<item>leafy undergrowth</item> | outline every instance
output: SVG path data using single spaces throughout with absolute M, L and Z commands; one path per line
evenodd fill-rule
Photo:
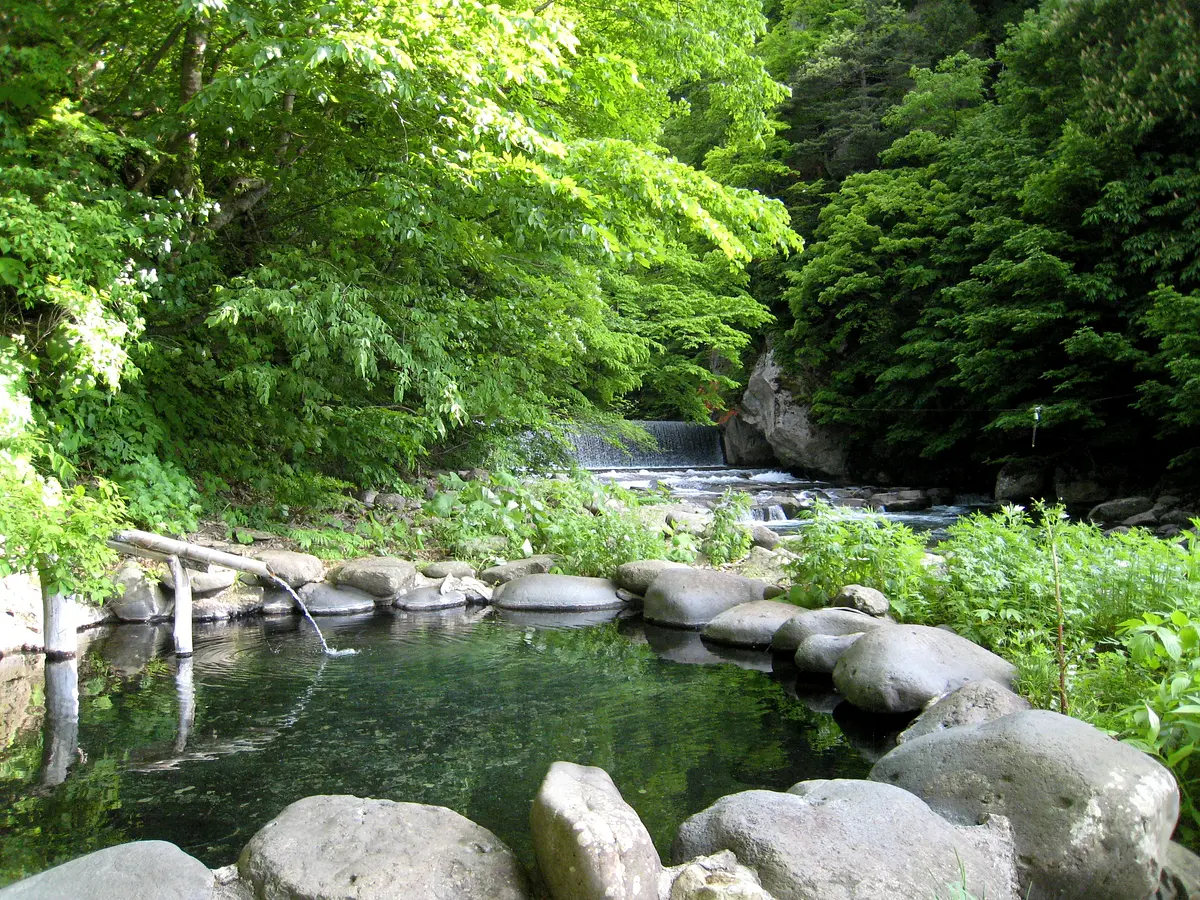
M 1200 813 L 1193 798 L 1200 793 L 1200 768 L 1192 765 L 1200 742 L 1200 538 L 1189 530 L 1179 540 L 1161 540 L 1142 528 L 1108 535 L 1091 523 L 1067 521 L 1060 508 L 1036 509 L 1035 515 L 1011 505 L 992 515 L 977 514 L 958 521 L 931 555 L 924 552 L 921 540 L 904 526 L 873 516 L 847 516 L 827 506 L 816 509 L 812 525 L 790 544 L 800 555 L 793 567 L 798 589 L 827 596 L 843 584 L 858 583 L 884 590 L 903 622 L 945 625 L 1018 665 L 1020 691 L 1039 707 L 1059 709 L 1061 677 L 1067 711 L 1158 757 L 1175 772 L 1184 799 L 1181 832 L 1192 843 L 1200 834 Z M 1060 599 L 1063 634 L 1061 667 L 1057 643 L 1059 608 Z

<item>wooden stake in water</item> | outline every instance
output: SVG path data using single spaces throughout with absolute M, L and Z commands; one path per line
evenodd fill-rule
M 177 554 L 167 558 L 175 589 L 173 633 L 176 655 L 180 657 L 191 656 L 193 652 L 192 631 L 192 596 L 190 574 Z

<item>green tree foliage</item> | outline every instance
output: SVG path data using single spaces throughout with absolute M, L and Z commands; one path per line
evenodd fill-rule
M 997 52 L 998 71 L 964 53 L 913 73 L 913 89 L 881 121 L 903 133 L 880 158 L 881 168 L 847 178 L 820 215 L 814 243 L 789 273 L 788 301 L 795 321 L 785 342 L 793 364 L 810 372 L 817 415 L 852 427 L 861 459 L 985 461 L 1028 451 L 1034 409 L 1041 406 L 1038 451 L 1057 458 L 1117 462 L 1136 444 L 1149 465 L 1187 459 L 1196 444 L 1196 243 L 1197 190 L 1195 145 L 1198 80 L 1195 15 L 1186 4 L 1158 0 L 1129 6 L 1101 0 L 1067 4 L 1048 1 L 1016 27 Z
M 269 476 L 317 471 L 357 483 L 385 483 L 431 459 L 562 422 L 618 414 L 638 390 L 650 409 L 701 418 L 715 405 L 751 329 L 768 320 L 739 275 L 750 259 L 799 247 L 782 204 L 730 187 L 672 158 L 654 142 L 680 107 L 672 94 L 681 83 L 707 80 L 731 140 L 754 142 L 783 92 L 749 50 L 766 23 L 755 5 L 723 0 L 686 11 L 666 0 L 613 9 L 565 0 L 536 7 L 441 0 L 384 3 L 149 0 L 95 6 L 17 1 L 0 12 L 0 327 L 25 375 L 43 469 L 52 453 L 78 468 L 78 477 L 112 473 L 144 523 L 187 528 L 197 501 L 182 473 L 207 472 L 232 482 L 265 484 Z M 162 481 L 171 486 L 166 508 L 145 494 Z

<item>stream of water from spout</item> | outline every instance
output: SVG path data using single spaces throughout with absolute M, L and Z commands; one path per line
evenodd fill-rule
M 354 655 L 358 652 L 354 649 L 338 649 L 330 647 L 325 640 L 314 618 L 296 592 L 284 581 L 277 576 L 271 575 L 272 580 L 290 594 L 296 604 L 315 630 L 321 645 L 323 653 L 328 656 L 335 657 Z

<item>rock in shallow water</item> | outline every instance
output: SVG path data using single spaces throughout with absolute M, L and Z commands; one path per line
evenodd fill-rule
M 530 900 L 526 876 L 511 850 L 485 828 L 444 807 L 340 795 L 307 797 L 288 806 L 252 838 L 237 863 L 241 876 L 265 900 L 395 900 L 399 898 L 436 898 L 440 900 Z
M 989 679 L 1010 686 L 1016 674 L 1016 668 L 1002 658 L 955 634 L 940 629 L 914 625 L 892 625 L 868 632 L 841 656 L 833 672 L 834 684 L 850 703 L 864 710 L 881 713 L 905 713 L 923 709 L 931 700 L 974 680 Z
M 1148 897 L 1155 891 L 1179 808 L 1178 790 L 1170 773 L 1147 755 L 1113 739 L 1084 722 L 1048 711 L 1032 710 L 1012 714 L 981 725 L 954 728 L 906 741 L 875 764 L 871 779 L 897 785 L 919 795 L 936 811 L 957 821 L 973 822 L 993 813 L 1008 817 L 1013 825 L 1022 895 L 1034 900 L 1128 900 Z
M 738 605 L 763 599 L 765 586 L 763 582 L 713 570 L 687 568 L 678 570 L 664 570 L 654 581 L 646 593 L 643 615 L 648 622 L 672 627 L 701 628 L 722 612 Z
M 122 590 L 122 594 L 109 600 L 106 607 L 122 622 L 146 622 L 164 619 L 173 615 L 174 599 L 166 595 L 158 581 L 148 576 L 134 560 L 125 560 L 117 571 L 113 579 Z
M 657 900 L 662 866 L 649 833 L 635 811 L 625 801 L 605 770 L 560 761 L 553 763 L 534 800 L 531 813 L 531 830 L 538 866 L 554 900 Z
M 613 575 L 613 580 L 619 587 L 639 596 L 644 596 L 650 585 L 664 571 L 670 569 L 685 569 L 690 568 L 681 563 L 664 560 L 640 560 L 629 562 L 618 566 Z
M 584 611 L 622 608 L 625 604 L 616 594 L 617 586 L 607 579 L 565 575 L 543 574 L 532 574 L 508 582 L 493 595 L 493 604 L 504 610 L 549 611 Z
M 396 598 L 393 605 L 398 608 L 409 611 L 436 610 L 455 608 L 467 605 L 467 598 L 465 593 L 455 590 L 451 590 L 444 593 L 437 587 L 430 586 L 403 593 Z
M 339 615 L 369 612 L 375 608 L 375 597 L 357 589 L 345 587 L 336 587 L 327 583 L 320 582 L 305 585 L 298 592 L 300 598 L 313 616 L 324 615 Z
M 961 827 L 944 820 L 919 799 L 906 791 L 865 781 L 837 780 L 801 782 L 785 793 L 755 790 L 727 796 L 683 824 L 671 852 L 675 861 L 732 849 L 740 862 L 756 869 L 763 887 L 779 900 L 811 900 L 816 897 L 850 900 L 932 900 L 960 882 L 960 870 L 975 896 L 996 900 L 1014 900 L 1012 840 L 1006 823 L 998 818 L 987 826 Z
M 110 847 L 73 860 L 0 890 L 0 897 L 4 900 L 143 900 L 211 900 L 215 879 L 208 868 L 173 844 L 160 841 L 140 841 Z
M 775 633 L 781 626 L 794 617 L 798 609 L 795 605 L 784 602 L 764 599 L 738 605 L 714 617 L 702 630 L 703 637 L 707 640 L 732 646 L 764 648 L 769 646 Z

